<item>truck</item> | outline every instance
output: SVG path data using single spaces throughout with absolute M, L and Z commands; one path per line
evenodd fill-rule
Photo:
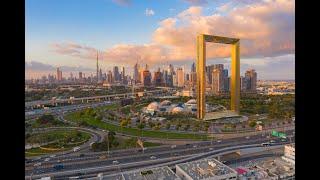
M 52 167 L 56 170 L 59 170 L 64 169 L 64 165 L 62 164 L 57 164 Z

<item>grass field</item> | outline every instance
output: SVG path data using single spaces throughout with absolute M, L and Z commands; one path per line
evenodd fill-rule
M 79 117 L 78 112 L 74 112 L 76 113 L 71 113 L 65 116 L 67 120 L 80 123 L 82 121 L 84 121 L 89 125 L 101 128 L 107 130 L 136 136 L 151 137 L 155 138 L 172 139 L 182 139 L 203 140 L 207 140 L 208 136 L 207 135 L 203 135 L 186 133 L 163 132 L 161 131 L 141 130 L 140 129 L 124 127 L 122 128 L 119 126 L 103 122 L 92 117 L 84 116 Z
M 39 147 L 26 150 L 25 153 L 26 156 L 34 156 L 46 154 L 55 153 L 60 151 L 64 151 L 80 145 L 84 143 L 90 139 L 91 135 L 87 133 L 75 130 L 54 130 L 56 131 L 52 131 L 41 133 L 33 134 L 25 140 L 25 142 L 30 143 L 40 143 L 53 142 L 46 145 L 41 146 L 42 148 Z M 48 148 L 48 150 L 46 149 L 41 149 L 44 148 Z

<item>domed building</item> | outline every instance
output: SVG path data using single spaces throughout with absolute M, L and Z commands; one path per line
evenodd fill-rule
M 147 110 L 150 111 L 155 111 L 159 109 L 159 103 L 157 102 L 153 102 L 151 103 L 147 106 Z
M 174 113 L 180 113 L 184 111 L 185 110 L 181 107 L 177 106 L 178 107 L 173 108 L 171 112 Z
M 189 101 L 184 104 L 187 106 L 195 106 L 197 103 L 195 99 L 190 99 Z
M 171 101 L 167 100 L 165 100 L 161 102 L 160 105 L 163 106 L 170 106 L 172 104 Z

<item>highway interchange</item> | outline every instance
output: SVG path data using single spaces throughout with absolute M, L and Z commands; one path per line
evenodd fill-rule
M 140 168 L 179 162 L 198 159 L 211 156 L 224 148 L 238 148 L 244 145 L 251 146 L 261 146 L 261 143 L 269 142 L 270 140 L 274 140 L 275 145 L 280 144 L 289 143 L 289 141 L 294 142 L 294 130 L 286 130 L 287 135 L 292 138 L 282 141 L 279 138 L 271 137 L 265 134 L 258 134 L 250 136 L 233 138 L 220 140 L 206 141 L 173 146 L 165 145 L 149 148 L 143 152 L 139 149 L 133 149 L 110 151 L 110 153 L 104 152 L 93 152 L 89 150 L 89 144 L 93 142 L 101 142 L 105 134 L 105 131 L 95 129 L 83 128 L 84 131 L 90 131 L 94 138 L 91 138 L 89 142 L 81 146 L 81 150 L 77 152 L 70 151 L 66 152 L 58 153 L 52 156 L 48 155 L 30 159 L 26 159 L 25 166 L 25 179 L 34 179 L 48 176 L 53 177 L 56 179 L 65 179 L 68 177 L 76 176 L 82 178 L 96 177 L 98 173 L 110 174 L 129 170 L 133 168 Z M 80 110 L 89 107 L 96 107 L 106 105 L 113 102 L 108 101 L 91 104 L 82 104 L 58 107 L 52 108 L 48 110 L 37 110 L 32 113 L 26 113 L 26 117 L 30 117 L 33 118 L 49 111 L 53 114 L 58 116 L 60 120 L 64 121 L 61 115 L 71 112 Z M 62 163 L 65 167 L 61 170 L 55 170 L 53 166 Z
M 107 154 L 106 152 L 96 153 L 82 153 L 59 155 L 51 159 L 47 162 L 43 162 L 43 158 L 26 164 L 25 168 L 26 178 L 28 178 L 31 173 L 34 177 L 51 176 L 63 178 L 67 176 L 86 175 L 82 173 L 95 173 L 95 175 L 100 172 L 108 173 L 118 171 L 120 167 L 122 171 L 127 170 L 133 167 L 144 167 L 161 163 L 168 162 L 175 160 L 210 152 L 224 148 L 231 147 L 235 147 L 241 145 L 250 145 L 255 144 L 259 146 L 261 143 L 270 141 L 271 139 L 275 140 L 275 144 L 287 143 L 271 137 L 270 138 L 260 135 L 252 136 L 248 139 L 243 137 L 224 140 L 220 142 L 220 141 L 194 143 L 187 145 L 178 145 L 173 148 L 169 146 L 163 146 L 151 148 L 144 151 L 144 153 L 140 152 L 136 149 L 113 151 L 107 159 L 100 159 L 101 156 Z M 64 164 L 64 169 L 60 171 L 56 171 L 52 166 L 60 162 Z M 42 165 L 35 170 L 34 165 L 42 160 Z M 289 131 L 288 134 L 292 136 L 293 131 Z M 100 167 L 104 167 L 102 171 L 98 171 Z M 153 155 L 156 159 L 150 159 Z M 85 155 L 80 158 L 80 154 Z M 294 137 L 290 140 L 294 141 Z M 80 169 L 82 171 L 75 171 Z M 62 172 L 68 172 L 63 174 Z

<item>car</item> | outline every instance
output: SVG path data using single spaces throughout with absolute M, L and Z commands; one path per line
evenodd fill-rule
M 115 160 L 111 163 L 114 164 L 118 164 L 120 163 L 116 160 Z
M 99 159 L 106 159 L 108 157 L 105 155 L 101 155 L 103 156 L 99 156 Z
M 210 151 L 214 150 L 212 149 L 214 148 L 209 148 Z
M 158 157 L 152 156 L 151 155 L 150 159 L 156 159 Z
M 41 166 L 41 162 L 37 163 L 35 163 L 34 166 L 36 167 Z
M 282 137 L 281 142 L 285 142 L 286 140 L 287 139 L 283 138 Z
M 51 159 L 49 158 L 44 159 L 45 162 L 47 162 Z
M 56 157 L 56 155 L 51 155 L 48 157 L 52 158 Z
M 217 140 L 218 143 L 222 142 L 220 141 L 222 140 Z
M 270 144 L 274 144 L 276 142 L 274 140 L 270 140 Z
M 250 137 L 248 136 L 246 136 L 246 139 L 250 139 Z
M 186 146 L 190 146 L 190 144 L 186 144 Z
M 267 138 L 270 138 L 270 136 L 267 136 Z
M 176 148 L 176 145 L 172 145 L 171 148 Z
M 193 148 L 197 148 L 197 145 L 193 145 Z
M 80 147 L 74 147 L 73 150 L 75 152 L 80 150 Z
M 84 154 L 80 154 L 79 157 L 84 157 L 85 155 Z

